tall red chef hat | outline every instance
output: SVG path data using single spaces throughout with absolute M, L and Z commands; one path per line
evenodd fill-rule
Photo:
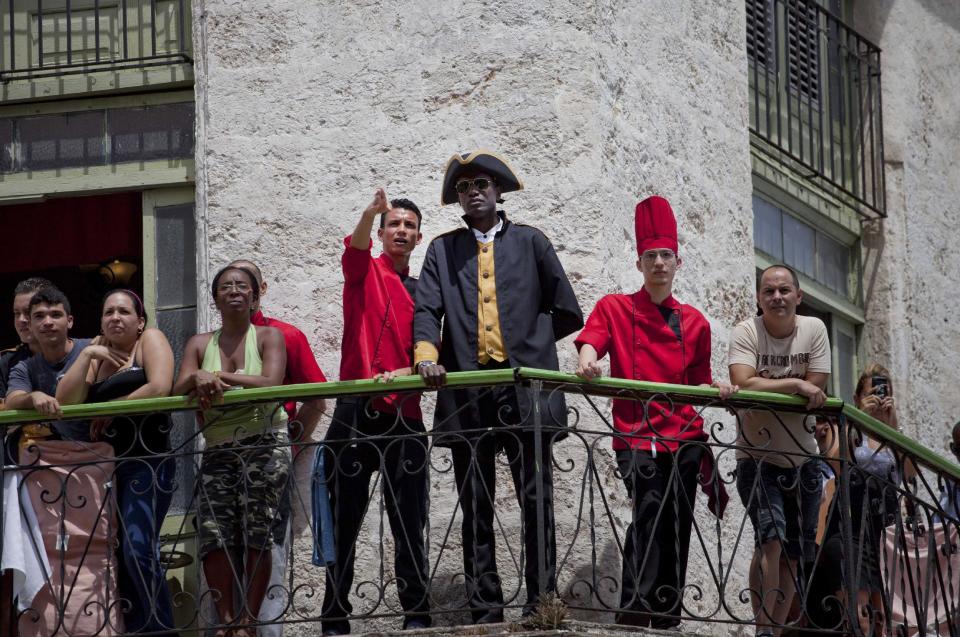
M 657 196 L 651 196 L 637 204 L 635 211 L 635 225 L 638 254 L 642 256 L 644 252 L 653 249 L 670 249 L 678 255 L 678 245 L 676 220 L 669 202 L 664 198 Z

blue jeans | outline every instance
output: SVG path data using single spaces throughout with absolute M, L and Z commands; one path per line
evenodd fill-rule
M 175 469 L 172 457 L 162 461 L 156 458 L 128 459 L 118 458 L 115 478 L 120 522 L 119 539 L 121 560 L 119 571 L 119 593 L 123 600 L 124 620 L 127 632 L 147 632 L 171 630 L 173 626 L 171 597 L 160 562 L 159 547 L 160 528 L 171 502 Z

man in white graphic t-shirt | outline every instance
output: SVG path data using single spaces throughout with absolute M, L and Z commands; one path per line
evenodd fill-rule
M 751 409 L 738 412 L 737 488 L 754 528 L 756 546 L 750 573 L 751 599 L 756 618 L 758 636 L 778 635 L 787 618 L 796 589 L 800 566 L 814 559 L 817 519 L 822 487 L 817 466 L 813 416 L 801 413 L 781 413 L 760 409 Z M 822 407 L 826 398 L 824 391 L 831 371 L 830 349 L 826 327 L 820 319 L 795 314 L 803 296 L 796 275 L 788 266 L 776 265 L 761 272 L 757 295 L 761 315 L 742 322 L 734 328 L 729 348 L 729 380 L 742 389 L 800 395 L 807 399 L 807 410 Z

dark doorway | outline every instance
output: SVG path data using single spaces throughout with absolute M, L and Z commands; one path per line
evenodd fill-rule
M 4 252 L 0 267 L 0 348 L 16 346 L 18 339 L 13 325 L 11 305 L 16 284 L 26 278 L 37 276 L 49 279 L 65 293 L 71 302 L 74 324 L 71 334 L 80 337 L 94 336 L 100 332 L 99 311 L 102 297 L 110 288 L 127 287 L 142 295 L 142 204 L 140 191 L 115 194 L 56 199 L 39 203 L 0 207 L 0 225 L 4 239 Z M 126 284 L 120 284 L 105 266 L 115 261 L 131 264 L 137 268 Z

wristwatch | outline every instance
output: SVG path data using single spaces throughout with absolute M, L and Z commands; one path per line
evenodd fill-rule
M 417 365 L 416 369 L 418 373 L 421 371 L 422 367 L 427 366 L 431 366 L 436 364 L 435 361 L 427 360 L 423 360 L 425 361 L 420 361 Z

